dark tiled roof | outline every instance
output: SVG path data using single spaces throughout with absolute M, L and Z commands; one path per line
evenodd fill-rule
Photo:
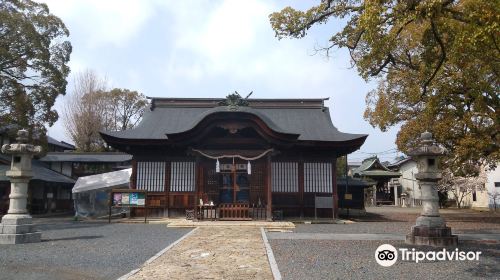
M 32 164 L 33 177 L 32 180 L 39 180 L 47 182 L 54 182 L 59 183 L 74 184 L 76 181 L 71 178 L 50 169 L 43 163 L 33 159 Z M 5 176 L 5 172 L 10 169 L 10 165 L 0 165 L 0 181 L 9 181 L 9 178 Z
M 403 158 L 395 162 L 388 165 L 388 167 L 392 169 L 393 168 L 398 168 L 403 164 L 410 161 L 412 161 L 414 160 L 410 157 L 405 157 L 407 158 Z
M 223 112 L 241 112 L 255 115 L 267 124 L 273 131 L 291 134 L 299 134 L 298 140 L 307 141 L 346 141 L 363 138 L 366 134 L 352 134 L 340 132 L 332 123 L 328 107 L 322 107 L 323 100 L 296 100 L 278 99 L 274 100 L 250 99 L 250 107 L 238 107 L 238 111 L 232 111 L 226 106 L 217 106 L 217 99 L 153 99 L 154 109 L 146 111 L 140 124 L 135 128 L 130 130 L 111 132 L 107 131 L 102 134 L 124 139 L 153 139 L 157 140 L 168 139 L 167 134 L 181 133 L 191 129 L 208 115 Z M 184 102 L 193 101 L 189 106 L 177 105 L 170 105 L 180 100 Z M 276 102 L 280 104 L 276 106 L 265 106 Z
M 11 158 L 11 156 L 4 154 L 3 155 L 0 151 L 0 165 L 3 162 L 10 164 Z
M 10 124 L 6 125 L 0 126 L 0 133 L 3 133 L 10 132 L 10 131 L 15 129 L 19 129 L 19 126 L 15 124 Z
M 73 150 L 75 149 L 75 146 L 71 144 L 67 143 L 63 141 L 59 141 L 47 135 L 47 142 L 48 144 L 58 146 L 64 148 L 64 149 Z M 8 125 L 0 126 L 0 134 L 6 133 L 8 132 L 12 132 L 20 129 L 20 126 L 16 124 L 10 124 Z
M 349 187 L 351 186 L 356 187 L 368 187 L 372 185 L 358 178 L 349 177 L 347 182 Z M 337 178 L 337 185 L 340 186 L 345 186 L 346 184 L 346 182 L 345 177 L 339 177 L 341 178 Z
M 65 152 L 49 152 L 46 156 L 40 159 L 41 161 L 46 162 L 119 162 L 124 162 L 129 161 L 132 159 L 131 155 L 125 153 L 111 152 L 89 153 Z
M 376 157 L 371 157 L 366 159 L 362 162 L 361 166 L 353 170 L 353 174 L 357 176 L 376 177 L 398 177 L 401 175 L 399 172 L 395 172 L 390 170 L 382 164 L 380 162 L 378 158 Z
M 65 142 L 61 141 L 59 141 L 49 136 L 47 136 L 47 140 L 48 144 L 49 144 L 61 147 L 68 150 L 74 150 L 75 148 L 75 146 Z
M 369 171 L 364 171 L 357 173 L 360 174 L 361 176 L 372 177 L 399 177 L 402 175 L 398 172 L 382 170 L 371 170 Z

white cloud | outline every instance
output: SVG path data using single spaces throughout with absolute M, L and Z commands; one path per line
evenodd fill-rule
M 309 40 L 287 40 L 277 41 L 269 23 L 268 15 L 279 8 L 269 1 L 241 1 L 225 0 L 216 4 L 205 2 L 198 5 L 185 4 L 187 5 L 168 6 L 173 16 L 171 28 L 175 31 L 169 36 L 173 50 L 166 56 L 163 68 L 158 70 L 164 73 L 162 81 L 171 92 L 181 91 L 179 84 L 185 84 L 190 87 L 193 83 L 201 85 L 217 80 L 221 83 L 246 85 L 265 90 L 267 94 L 271 92 L 278 95 L 289 94 L 303 94 L 304 87 L 318 96 L 324 96 L 328 94 L 321 86 L 337 77 L 331 62 L 320 56 L 312 56 L 307 52 L 315 45 Z M 254 97 L 260 97 L 257 91 Z
M 108 0 L 104 1 L 94 0 L 74 0 L 70 1 L 52 0 L 44 0 L 48 5 L 51 12 L 62 19 L 70 29 L 72 38 L 78 37 L 80 42 L 85 42 L 89 47 L 94 48 L 102 47 L 104 45 L 110 44 L 116 47 L 123 46 L 138 33 L 153 12 L 155 3 L 150 1 L 130 0 Z
M 364 150 L 385 150 L 393 147 L 394 133 L 384 136 L 372 129 L 361 117 L 364 106 L 364 96 L 371 86 L 365 84 L 349 66 L 349 56 L 343 51 L 335 53 L 333 59 L 327 60 L 320 55 L 311 55 L 313 48 L 324 43 L 339 24 L 334 21 L 310 32 L 308 36 L 300 40 L 276 40 L 267 15 L 288 5 L 288 1 L 246 0 L 188 0 L 176 1 L 154 0 L 47 0 L 52 12 L 63 19 L 70 30 L 74 49 L 71 60 L 72 73 L 89 68 L 105 74 L 111 86 L 138 90 L 149 96 L 222 97 L 235 89 L 244 94 L 254 89 L 254 98 L 289 97 L 305 98 L 322 97 L 333 97 L 327 103 L 331 109 L 334 124 L 345 132 L 374 133 L 374 137 L 369 137 Z M 56 136 L 62 135 L 60 121 L 54 128 L 48 129 Z M 289 4 L 308 6 L 306 2 L 299 1 Z M 382 141 L 374 141 L 375 136 Z M 58 98 L 58 107 L 62 103 Z
M 269 6 L 261 2 L 249 1 L 224 1 L 221 5 L 214 10 L 205 26 L 192 43 L 192 44 L 199 53 L 204 54 L 212 61 L 216 61 L 222 59 L 226 56 L 236 56 L 245 52 L 249 49 L 255 47 L 256 42 L 257 32 L 261 31 L 263 25 L 267 25 L 267 21 L 262 21 L 257 19 L 265 19 L 269 13 Z

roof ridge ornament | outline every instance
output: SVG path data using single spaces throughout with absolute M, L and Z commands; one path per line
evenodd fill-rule
M 238 107 L 242 106 L 249 106 L 249 103 L 247 99 L 252 95 L 253 91 L 251 92 L 244 98 L 236 91 L 235 92 L 230 94 L 226 96 L 226 99 L 219 102 L 218 105 L 221 106 L 228 106 L 229 110 L 234 111 L 238 110 Z

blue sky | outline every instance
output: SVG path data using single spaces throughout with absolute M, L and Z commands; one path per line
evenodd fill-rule
M 107 79 L 110 87 L 128 88 L 153 97 L 224 97 L 235 90 L 243 94 L 253 91 L 253 98 L 330 98 L 326 103 L 330 109 L 334 125 L 341 131 L 353 133 L 366 133 L 370 135 L 361 149 L 350 156 L 351 161 L 359 161 L 370 153 L 395 149 L 396 128 L 384 133 L 371 127 L 363 118 L 366 93 L 375 87 L 375 82 L 366 83 L 351 66 L 349 56 L 345 50 L 335 50 L 329 58 L 315 51 L 318 47 L 325 46 L 330 35 L 341 28 L 341 21 L 333 21 L 315 28 L 303 39 L 276 39 L 269 23 L 268 15 L 285 7 L 305 8 L 317 3 L 317 1 L 229 1 L 185 0 L 181 1 L 145 0 L 46 0 L 51 12 L 62 19 L 70 31 L 70 40 L 73 46 L 70 65 L 72 73 L 68 79 L 67 95 L 71 95 L 73 74 L 90 68 Z M 49 131 L 49 135 L 62 140 L 71 141 L 64 131 L 61 118 Z M 68 96 L 60 96 L 55 104 L 59 112 Z M 387 153 L 380 156 L 384 160 L 392 160 L 397 153 Z

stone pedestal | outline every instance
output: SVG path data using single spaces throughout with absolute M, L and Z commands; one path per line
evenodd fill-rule
M 18 244 L 25 243 L 40 242 L 41 238 L 41 232 L 35 231 L 31 216 L 26 214 L 25 215 L 19 214 L 7 214 L 2 218 L 0 226 L 0 244 Z
M 27 144 L 28 132 L 24 130 L 19 130 L 17 139 L 19 143 L 13 144 L 7 144 L 2 147 L 1 152 L 12 155 L 11 169 L 6 172 L 6 176 L 10 178 L 11 184 L 11 192 L 9 196 L 10 201 L 8 214 L 3 217 L 0 224 L 0 244 L 17 244 L 35 242 L 40 242 L 42 233 L 35 231 L 31 216 L 28 213 L 27 209 L 28 185 L 30 180 L 33 176 L 31 168 L 31 162 L 33 154 L 37 154 L 41 152 L 41 147 Z
M 442 227 L 415 226 L 414 226 L 411 228 L 411 233 L 406 236 L 406 244 L 420 245 L 437 246 L 443 247 L 452 246 L 457 246 L 458 242 L 458 237 L 451 234 L 451 228 L 446 226 Z
M 412 227 L 410 234 L 407 235 L 406 239 L 406 243 L 410 244 L 419 245 L 442 246 L 456 246 L 458 243 L 458 237 L 451 234 L 451 228 L 446 226 L 444 219 L 439 215 L 438 200 L 438 195 L 435 188 L 436 182 L 427 182 L 421 182 L 422 198 L 422 205 L 423 207 L 421 215 L 416 219 L 416 225 Z

